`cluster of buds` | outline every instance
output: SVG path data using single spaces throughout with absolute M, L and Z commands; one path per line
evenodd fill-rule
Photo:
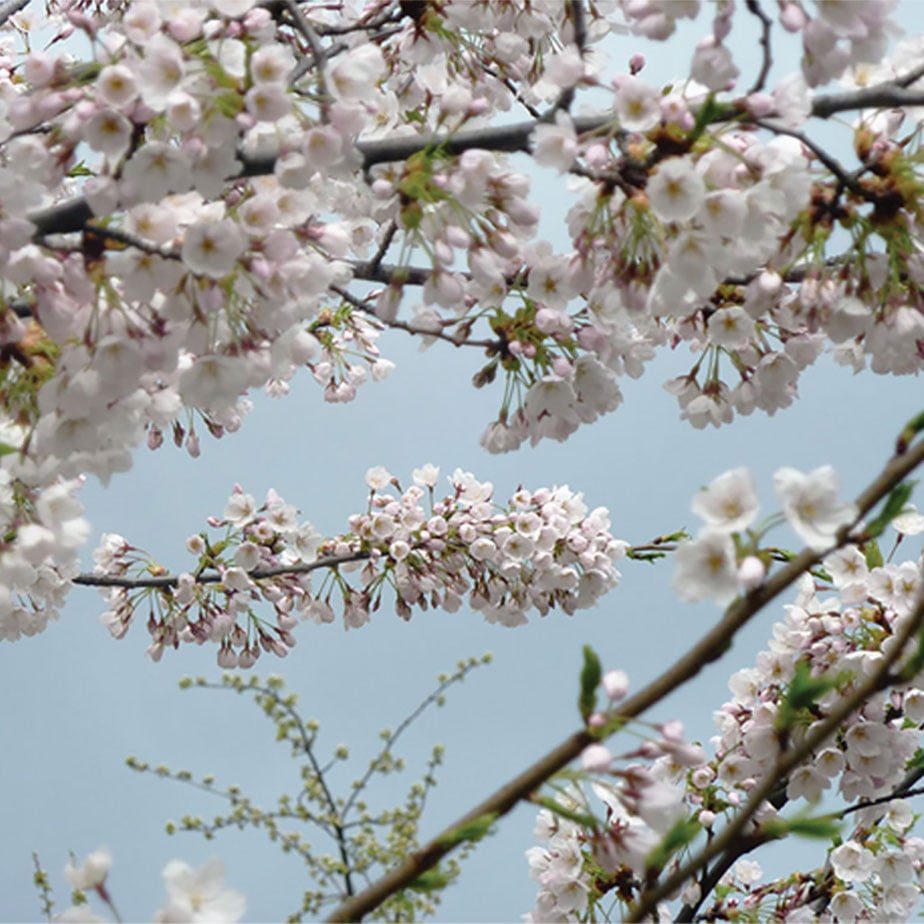
M 440 469 L 429 464 L 413 471 L 413 485 L 402 491 L 397 480 L 382 468 L 369 469 L 366 480 L 371 490 L 367 512 L 349 517 L 350 532 L 324 541 L 310 523 L 297 521 L 297 510 L 271 490 L 262 506 L 237 486 L 220 518 L 210 518 L 209 525 L 224 532 L 218 538 L 203 532 L 188 539 L 187 548 L 199 559 L 193 569 L 173 577 L 120 536 L 106 535 L 96 553 L 96 577 L 110 605 L 102 619 L 116 638 L 124 636 L 143 597 L 150 600 L 151 657 L 158 660 L 165 649 L 186 642 L 218 644 L 221 667 L 251 667 L 262 650 L 282 657 L 296 644 L 292 631 L 301 617 L 323 624 L 335 620 L 331 600 L 339 593 L 346 628 L 363 626 L 381 605 L 385 587 L 392 587 L 397 614 L 408 620 L 414 607 L 455 611 L 465 602 L 491 622 L 511 626 L 523 624 L 530 609 L 545 615 L 555 607 L 569 614 L 592 605 L 620 580 L 615 564 L 628 547 L 609 533 L 609 514 L 603 507 L 589 511 L 582 498 L 566 487 L 516 492 L 505 507 L 493 503 L 493 486 L 457 469 L 450 478 L 452 493 L 439 501 L 434 494 Z M 254 606 L 267 603 L 274 613 L 272 622 L 257 615 Z M 313 589 L 311 572 L 322 569 L 327 572 L 319 588 Z

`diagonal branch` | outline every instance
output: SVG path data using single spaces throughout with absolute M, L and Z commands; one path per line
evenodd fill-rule
M 15 14 L 27 6 L 30 0 L 6 0 L 6 2 L 0 3 L 0 27 L 4 24 Z
M 746 802 L 732 822 L 697 855 L 681 866 L 658 886 L 647 893 L 630 911 L 627 921 L 642 921 L 655 909 L 660 901 L 670 895 L 713 858 L 732 848 L 777 784 L 778 780 L 784 777 L 834 734 L 853 712 L 871 696 L 895 680 L 891 668 L 903 654 L 905 646 L 919 630 L 924 619 L 924 595 L 921 595 L 914 609 L 894 638 L 894 643 L 877 663 L 874 671 L 858 685 L 854 692 L 840 700 L 824 720 L 816 723 L 808 734 L 797 744 L 781 754 L 775 765 L 751 791 Z
M 493 813 L 498 817 L 508 814 L 519 802 L 526 799 L 549 778 L 579 756 L 582 750 L 600 738 L 583 729 L 574 733 L 504 786 L 499 789 L 389 873 L 362 892 L 337 906 L 326 921 L 357 921 L 376 908 L 391 895 L 407 887 L 425 871 L 433 867 L 460 843 L 454 833 L 461 827 Z M 637 717 L 701 672 L 706 665 L 717 660 L 727 651 L 734 636 L 745 624 L 831 550 L 821 553 L 806 549 L 757 588 L 732 603 L 718 623 L 670 667 L 611 714 L 611 727 Z M 874 480 L 856 499 L 857 522 L 841 530 L 835 548 L 847 543 L 855 526 L 867 513 L 924 460 L 923 440 L 903 453 L 893 456 Z
M 542 122 L 542 118 L 524 122 L 480 128 L 451 134 L 412 135 L 382 138 L 358 143 L 356 148 L 360 156 L 360 166 L 365 171 L 378 164 L 404 161 L 414 154 L 438 147 L 452 157 L 472 148 L 511 153 L 529 153 L 531 135 Z M 836 113 L 853 109 L 915 105 L 924 105 L 924 91 L 909 91 L 903 83 L 910 79 L 919 79 L 915 72 L 877 86 L 837 95 L 818 97 L 813 101 L 812 115 L 825 119 Z M 35 238 L 56 233 L 64 234 L 81 230 L 94 215 L 84 197 L 77 197 L 31 214 L 28 219 L 36 226 Z M 243 178 L 271 174 L 277 161 L 274 156 L 248 158 L 241 155 L 243 166 L 237 177 Z M 578 134 L 593 132 L 614 122 L 613 114 L 575 117 L 574 126 Z M 718 119 L 738 118 L 737 111 L 732 107 L 733 116 L 722 114 Z
M 291 16 L 298 30 L 305 39 L 310 50 L 316 72 L 316 79 L 319 97 L 321 101 L 321 117 L 323 123 L 328 120 L 327 108 L 324 103 L 331 98 L 327 86 L 325 70 L 328 53 L 323 46 L 316 31 L 295 0 L 283 0 L 283 5 Z M 311 66 L 305 59 L 296 66 L 290 79 L 293 84 L 298 81 Z

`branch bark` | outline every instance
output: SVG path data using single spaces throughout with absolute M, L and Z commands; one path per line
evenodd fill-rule
M 630 912 L 627 922 L 643 921 L 657 906 L 660 901 L 673 893 L 712 859 L 733 847 L 752 818 L 768 798 L 780 779 L 784 777 L 836 732 L 854 710 L 874 694 L 892 682 L 891 668 L 903 653 L 906 645 L 924 622 L 924 595 L 922 595 L 910 616 L 895 637 L 895 643 L 883 656 L 872 673 L 858 686 L 854 693 L 841 700 L 824 721 L 820 723 L 795 746 L 781 754 L 775 765 L 751 791 L 747 801 L 731 823 L 696 856 L 678 869 L 658 886 L 647 893 Z
M 144 578 L 88 573 L 81 573 L 71 580 L 74 584 L 101 588 L 110 587 L 122 587 L 131 589 L 152 588 L 172 588 L 178 586 L 179 576 L 174 574 L 161 575 Z M 306 573 L 322 568 L 333 568 L 345 563 L 367 560 L 370 554 L 364 551 L 320 559 L 315 561 L 264 569 L 256 569 L 247 573 L 250 579 L 257 580 L 292 574 Z M 208 584 L 221 583 L 224 579 L 223 575 L 216 573 L 206 573 L 196 576 L 196 584 Z
M 584 729 L 574 733 L 508 783 L 471 810 L 397 867 L 365 890 L 342 902 L 325 920 L 330 922 L 357 921 L 380 905 L 386 898 L 408 886 L 425 871 L 433 867 L 458 844 L 452 836 L 457 829 L 491 813 L 499 817 L 507 814 L 553 775 L 579 756 L 583 748 L 599 739 Z M 828 553 L 806 549 L 760 586 L 732 603 L 720 621 L 687 652 L 657 678 L 612 713 L 613 722 L 636 718 L 694 677 L 708 664 L 719 659 L 728 649 L 735 634 L 760 611 Z M 875 479 L 856 499 L 857 520 L 840 532 L 835 548 L 847 543 L 857 522 L 924 460 L 924 439 L 905 452 L 894 455 Z M 718 850 L 714 850 L 701 862 L 708 863 L 732 842 L 729 837 Z M 919 608 L 924 617 L 923 601 Z
M 525 122 L 481 128 L 452 134 L 414 135 L 392 137 L 357 143 L 356 148 L 360 155 L 360 165 L 364 171 L 378 164 L 403 161 L 414 154 L 438 146 L 453 156 L 473 148 L 512 153 L 529 151 L 529 139 L 543 118 Z M 918 70 L 877 86 L 839 94 L 816 97 L 812 105 L 812 116 L 825 119 L 840 112 L 856 109 L 924 105 L 924 91 L 909 90 L 908 85 L 923 76 Z M 36 228 L 35 237 L 80 231 L 94 215 L 84 197 L 76 197 L 28 216 Z M 242 158 L 243 166 L 238 176 L 243 178 L 273 173 L 276 157 Z M 595 131 L 614 122 L 611 113 L 574 118 L 575 131 L 579 134 Z

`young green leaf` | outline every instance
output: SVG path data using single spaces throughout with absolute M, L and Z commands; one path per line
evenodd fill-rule
M 439 840 L 440 847 L 450 848 L 465 842 L 476 842 L 482 839 L 489 831 L 498 816 L 498 812 L 489 812 L 473 820 L 454 829 Z
M 662 841 L 646 859 L 646 869 L 662 871 L 675 853 L 693 841 L 703 828 L 696 819 L 688 819 L 677 823 L 669 830 Z
M 595 709 L 596 703 L 596 692 L 602 677 L 602 667 L 598 656 L 589 645 L 585 645 L 583 649 L 584 660 L 580 678 L 580 687 L 579 708 L 582 719 L 586 722 Z
M 439 890 L 449 885 L 454 877 L 446 873 L 437 866 L 437 867 L 424 871 L 409 884 L 408 888 L 414 891 L 421 892 L 431 892 Z
M 893 519 L 899 515 L 907 503 L 916 485 L 916 481 L 905 481 L 896 486 L 889 495 L 881 513 L 870 523 L 866 527 L 865 534 L 874 539 L 882 534 Z

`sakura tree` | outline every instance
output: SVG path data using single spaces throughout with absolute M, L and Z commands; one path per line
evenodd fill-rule
M 317 884 L 294 913 L 347 921 L 378 912 L 398 918 L 433 912 L 457 862 L 524 800 L 541 807 L 528 867 L 539 886 L 532 920 L 731 916 L 840 920 L 909 916 L 918 902 L 924 842 L 913 833 L 924 714 L 924 603 L 911 475 L 924 459 L 924 415 L 890 420 L 894 445 L 873 446 L 863 422 L 844 418 L 867 462 L 865 487 L 849 497 L 832 466 L 779 466 L 769 481 L 779 513 L 759 520 L 761 490 L 749 468 L 721 462 L 686 509 L 630 538 L 600 500 L 557 482 L 496 489 L 487 476 L 432 459 L 426 430 L 413 468 L 393 473 L 375 458 L 382 435 L 368 433 L 368 468 L 339 529 L 316 528 L 310 502 L 266 485 L 234 485 L 220 509 L 195 511 L 183 551 L 143 548 L 127 526 L 103 534 L 85 571 L 79 557 L 92 539 L 79 493 L 86 481 L 116 482 L 142 453 L 215 457 L 246 441 L 254 393 L 281 399 L 311 378 L 318 403 L 347 404 L 390 376 L 399 335 L 469 363 L 472 385 L 493 410 L 480 426 L 484 454 L 545 452 L 592 424 L 610 427 L 634 381 L 672 355 L 686 364 L 665 383 L 688 427 L 735 429 L 749 414 L 773 416 L 795 402 L 800 378 L 826 355 L 856 373 L 907 377 L 924 365 L 920 142 L 924 38 L 900 37 L 894 2 L 728 3 L 457 0 L 307 3 L 290 0 L 51 2 L 42 10 L 15 0 L 0 5 L 4 41 L 0 106 L 0 271 L 2 279 L 0 638 L 29 646 L 87 586 L 102 593 L 102 623 L 116 640 L 146 633 L 148 659 L 166 664 L 208 649 L 220 668 L 243 672 L 282 658 L 328 622 L 358 630 L 392 612 L 416 623 L 424 611 L 461 612 L 505 628 L 573 616 L 575 623 L 610 605 L 631 570 L 672 584 L 676 607 L 705 600 L 724 609 L 687 649 L 665 645 L 659 674 L 640 684 L 615 650 L 584 649 L 575 732 L 431 839 L 420 832 L 423 798 L 388 816 L 362 815 L 354 796 L 335 797 L 309 721 L 267 681 L 257 700 L 305 767 L 307 809 L 244 813 L 238 791 L 227 788 L 234 823 L 267 827 L 304 858 Z M 161 920 L 239 919 L 244 903 L 215 867 L 171 863 Z M 663 701 L 711 665 L 731 681 L 712 741 L 693 742 Z M 751 852 L 799 834 L 824 838 L 818 865 L 765 879 Z M 753 663 L 718 662 L 752 620 L 772 607 L 778 623 Z M 105 851 L 71 867 L 68 881 L 113 907 Z M 675 34 L 694 36 L 669 83 L 654 77 L 648 60 Z M 268 823 L 317 823 L 334 842 L 331 862 Z M 375 772 L 392 769 L 391 734 Z M 806 548 L 786 549 L 785 525 Z M 36 877 L 51 917 L 47 876 Z M 469 416 L 446 409 L 453 428 Z M 79 900 L 64 920 L 87 914 Z

